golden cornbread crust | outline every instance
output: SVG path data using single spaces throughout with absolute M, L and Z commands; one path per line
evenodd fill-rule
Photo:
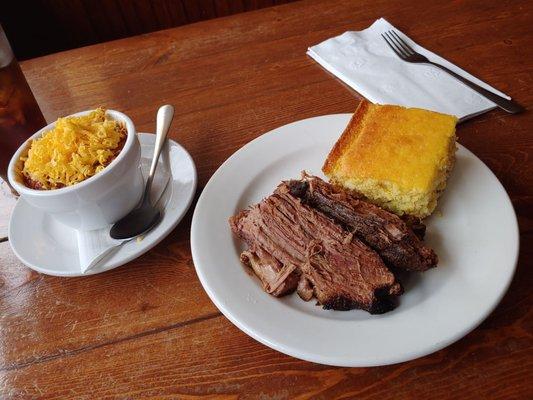
M 368 111 L 371 103 L 363 99 L 359 104 L 348 124 L 341 136 L 337 141 L 328 156 L 322 168 L 322 170 L 326 176 L 328 176 L 333 173 L 334 167 L 346 148 L 348 148 L 354 137 L 357 133 L 356 127 Z
M 390 105 L 373 104 L 363 100 L 358 106 L 348 125 L 330 152 L 322 169 L 330 181 L 350 190 L 372 202 L 399 215 L 407 214 L 422 218 L 431 214 L 435 209 L 438 198 L 444 189 L 455 160 L 455 133 L 456 117 L 427 110 Z

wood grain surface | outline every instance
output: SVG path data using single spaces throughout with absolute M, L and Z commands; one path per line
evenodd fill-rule
M 297 360 L 270 349 L 251 339 L 225 319 L 208 299 L 196 276 L 190 255 L 189 231 L 191 211 L 175 231 L 152 251 L 129 264 L 100 275 L 69 279 L 44 276 L 25 268 L 16 258 L 7 243 L 0 243 L 0 399 L 118 398 L 243 399 L 533 399 L 533 262 L 533 119 L 530 111 L 514 117 L 496 109 L 458 127 L 459 140 L 489 166 L 509 192 L 519 218 L 521 247 L 518 270 L 506 297 L 484 323 L 460 341 L 430 356 L 393 366 L 370 368 L 335 368 Z M 346 0 L 298 2 L 34 59 L 21 64 L 48 121 L 69 113 L 102 105 L 130 114 L 139 131 L 153 131 L 157 106 L 164 103 L 175 104 L 176 113 L 170 136 L 188 148 L 198 166 L 199 192 L 219 165 L 242 145 L 272 128 L 300 119 L 323 114 L 353 112 L 359 97 L 304 55 L 307 47 L 344 31 L 363 29 L 382 16 L 424 45 L 509 94 L 528 109 L 533 108 L 531 7 L 527 1 L 438 1 L 429 6 L 423 1 Z
M 0 16 L 0 22 L 5 31 L 17 58 L 23 60 L 56 52 L 179 26 L 190 23 L 286 3 L 296 0 L 33 0 L 27 1 L 5 1 Z

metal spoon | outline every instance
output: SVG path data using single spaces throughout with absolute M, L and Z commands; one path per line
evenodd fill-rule
M 157 113 L 156 124 L 156 135 L 154 153 L 148 177 L 140 206 L 132 211 L 113 225 L 110 231 L 110 236 L 115 239 L 128 239 L 139 235 L 149 230 L 159 222 L 161 212 L 151 204 L 150 197 L 150 192 L 155 172 L 160 154 L 165 143 L 167 134 L 174 114 L 174 108 L 170 105 L 165 105 L 160 107 Z

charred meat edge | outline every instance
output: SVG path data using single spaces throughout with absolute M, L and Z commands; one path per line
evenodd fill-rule
M 306 204 L 314 208 L 340 224 L 377 252 L 390 267 L 397 269 L 411 271 L 424 271 L 437 265 L 438 257 L 432 249 L 426 246 L 406 223 L 397 216 L 372 204 L 357 198 L 343 189 L 330 184 L 317 177 L 311 176 L 304 173 L 303 179 L 283 182 L 276 190 L 284 192 L 288 190 L 292 195 L 299 198 Z M 410 218 L 410 223 L 415 225 L 420 234 L 426 227 Z

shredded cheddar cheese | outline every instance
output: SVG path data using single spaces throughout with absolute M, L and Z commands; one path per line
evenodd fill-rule
M 126 137 L 126 129 L 118 122 L 107 117 L 105 109 L 99 108 L 85 116 L 59 118 L 54 129 L 47 132 L 38 139 L 33 140 L 26 156 L 20 158 L 23 163 L 22 174 L 26 180 L 34 183 L 40 189 L 55 189 L 76 184 L 96 174 L 105 168 L 114 158 L 120 150 Z

